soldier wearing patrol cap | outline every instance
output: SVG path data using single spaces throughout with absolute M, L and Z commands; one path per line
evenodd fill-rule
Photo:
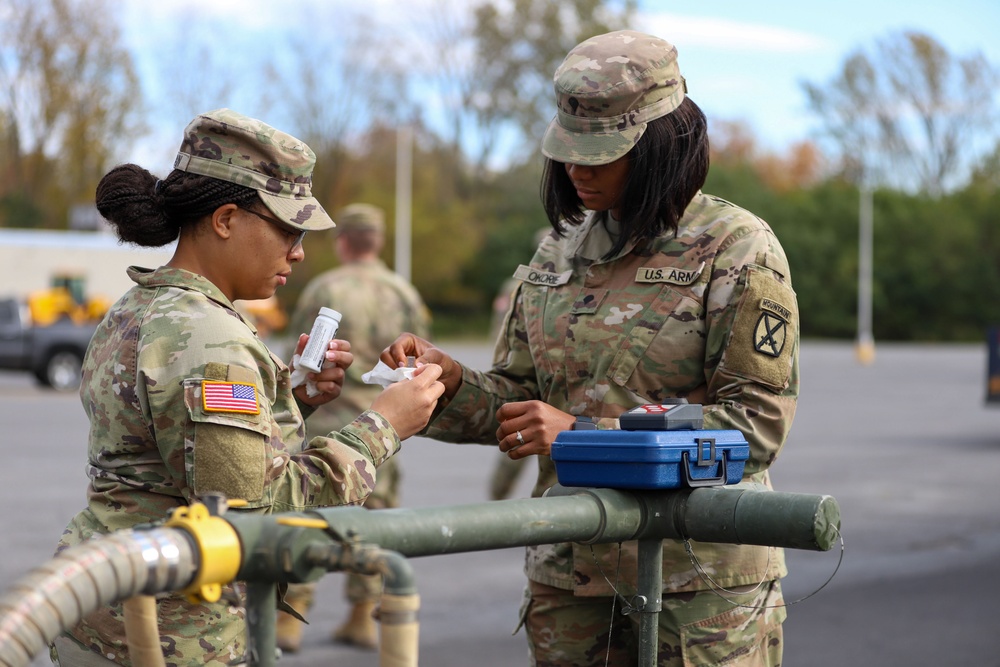
M 328 344 L 325 368 L 293 388 L 290 368 L 272 354 L 232 304 L 238 299 L 263 299 L 272 296 L 304 257 L 301 241 L 305 231 L 328 229 L 335 225 L 310 191 L 315 155 L 304 143 L 255 119 L 224 108 L 197 116 L 187 127 L 172 172 L 162 181 L 135 164 L 119 165 L 98 184 L 96 205 L 124 242 L 153 247 L 178 242 L 169 264 L 154 270 L 132 267 L 127 271 L 135 284 L 110 310 L 91 341 L 84 363 L 81 398 L 90 422 L 87 471 L 90 478 L 87 507 L 71 520 L 59 543 L 59 551 L 102 534 L 163 520 L 170 512 L 210 493 L 245 502 L 249 512 L 298 511 L 314 506 L 362 502 L 373 490 L 377 467 L 399 450 L 400 441 L 420 430 L 442 391 L 437 367 L 382 392 L 375 403 L 337 431 L 305 439 L 305 417 L 340 393 L 345 370 L 352 361 L 349 342 L 338 340 Z M 179 593 L 156 601 L 163 657 L 170 665 L 229 665 L 241 662 L 246 648 L 241 585 L 226 586 L 218 602 L 192 603 Z M 61 666 L 130 664 L 120 603 L 97 610 L 54 642 L 53 656 Z M 309 336 L 301 335 L 296 349 L 300 352 Z
M 355 362 L 346 372 L 343 394 L 338 400 L 320 408 L 306 422 L 308 435 L 337 430 L 370 405 L 381 392 L 380 385 L 365 384 L 360 376 L 377 364 L 380 351 L 402 331 L 413 331 L 424 337 L 430 333 L 430 313 L 414 286 L 387 267 L 380 257 L 385 241 L 385 215 L 382 209 L 367 203 L 353 203 L 338 211 L 333 241 L 340 265 L 313 278 L 302 292 L 291 318 L 293 330 L 309 325 L 321 307 L 331 307 L 343 315 L 337 335 L 351 342 Z M 346 596 L 351 606 L 346 621 L 333 632 L 333 640 L 371 649 L 377 646 L 377 628 L 372 614 L 381 593 L 381 576 L 349 574 L 346 580 Z M 377 485 L 364 504 L 368 509 L 398 507 L 400 472 L 396 458 L 391 458 L 379 467 Z M 303 623 L 290 614 L 282 613 L 278 616 L 277 643 L 285 651 L 296 651 L 300 647 Z M 285 600 L 303 615 L 312 605 L 315 586 L 311 584 L 291 585 Z
M 738 429 L 751 444 L 744 481 L 770 485 L 768 469 L 781 452 L 793 419 L 798 393 L 798 311 L 786 256 L 766 222 L 734 204 L 701 192 L 710 165 L 706 117 L 689 96 L 673 44 L 652 35 L 626 30 L 594 36 L 573 48 L 553 76 L 557 111 L 544 136 L 543 206 L 556 233 L 543 239 L 531 261 L 514 272 L 520 282 L 489 372 L 471 370 L 417 336 L 403 334 L 381 355 L 393 366 L 410 354 L 441 365 L 446 402 L 424 434 L 449 442 L 495 442 L 513 458 L 536 456 L 539 472 L 534 494 L 540 495 L 557 480 L 549 449 L 557 434 L 572 427 L 578 417 L 590 418 L 601 429 L 618 429 L 618 415 L 637 406 L 681 397 L 702 405 L 705 429 Z M 777 665 L 781 663 L 784 610 L 779 581 L 786 573 L 783 551 L 759 546 L 691 543 L 669 540 L 663 543 L 663 590 L 658 642 L 659 665 Z M 528 586 L 521 616 L 534 665 L 635 665 L 642 603 L 636 599 L 637 543 L 619 545 L 556 544 L 527 547 Z

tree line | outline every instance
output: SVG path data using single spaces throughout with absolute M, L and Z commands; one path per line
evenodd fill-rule
M 608 0 L 423 1 L 437 11 L 421 13 L 410 28 L 421 35 L 423 48 L 410 47 L 405 37 L 340 4 L 308 3 L 310 24 L 349 24 L 354 28 L 340 40 L 301 40 L 296 34 L 251 35 L 236 64 L 212 55 L 208 45 L 223 27 L 202 16 L 188 21 L 159 61 L 158 92 L 145 91 L 107 0 L 0 0 L 0 224 L 12 227 L 63 228 L 71 205 L 92 202 L 95 184 L 130 144 L 148 132 L 151 107 L 171 113 L 175 134 L 197 112 L 226 105 L 262 118 L 305 139 L 318 153 L 315 193 L 331 211 L 356 200 L 381 205 L 394 218 L 397 127 L 413 129 L 412 279 L 432 309 L 440 335 L 482 335 L 496 290 L 531 253 L 536 232 L 547 225 L 538 197 L 541 163 L 536 141 L 552 112 L 550 75 L 567 50 L 589 35 L 631 25 L 636 3 Z M 980 340 L 984 326 L 1000 323 L 1000 223 L 995 205 L 1000 184 L 1000 145 L 995 123 L 997 70 L 980 55 L 954 55 L 928 35 L 903 31 L 847 55 L 840 70 L 828 82 L 803 82 L 803 93 L 823 132 L 776 155 L 757 150 L 752 128 L 710 117 L 712 166 L 705 190 L 753 211 L 773 226 L 791 262 L 805 337 L 850 338 L 855 334 L 858 274 L 858 201 L 861 186 L 874 191 L 874 335 L 877 340 Z M 306 259 L 278 297 L 289 308 L 309 278 L 336 263 L 329 238 L 317 233 L 306 238 Z M 261 86 L 242 90 L 234 67 L 255 70 Z M 501 145 L 511 155 L 501 169 L 494 165 Z M 391 233 L 385 261 L 394 257 Z

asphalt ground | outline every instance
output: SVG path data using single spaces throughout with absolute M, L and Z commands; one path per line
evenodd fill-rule
M 771 470 L 779 490 L 835 496 L 841 507 L 845 548 L 839 568 L 840 548 L 824 553 L 788 551 L 790 574 L 783 583 L 786 600 L 793 603 L 785 627 L 785 665 L 807 667 L 945 665 L 1000 666 L 1000 483 L 1000 408 L 985 405 L 986 350 L 980 345 L 877 345 L 874 364 L 858 365 L 851 344 L 810 341 L 802 346 L 802 394 L 794 427 L 782 455 Z M 86 421 L 77 397 L 37 389 L 29 375 L 0 373 L 0 508 L 0 592 L 48 558 L 65 523 L 84 504 Z M 420 664 L 437 667 L 493 667 L 527 664 L 524 634 L 512 635 L 523 584 L 521 548 L 411 559 L 421 597 Z M 487 499 L 487 481 L 497 455 L 490 447 L 451 445 L 413 437 L 401 452 L 404 504 L 415 508 L 482 502 Z M 328 634 L 346 616 L 342 573 L 323 577 L 301 651 L 280 660 L 285 667 L 376 666 L 377 654 L 330 643 Z M 491 354 L 485 345 L 450 345 L 451 353 L 474 366 L 485 367 Z M 530 472 L 519 481 L 516 495 L 527 496 L 531 486 Z M 31 665 L 50 664 L 42 654 Z

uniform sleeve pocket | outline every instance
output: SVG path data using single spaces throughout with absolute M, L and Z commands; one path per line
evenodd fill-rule
M 189 414 L 193 430 L 186 453 L 186 464 L 190 484 L 195 494 L 199 496 L 209 492 L 223 493 L 227 497 L 253 502 L 263 498 L 268 457 L 268 440 L 271 434 L 271 419 L 262 411 L 257 414 L 206 410 L 201 394 L 203 381 L 190 382 L 186 389 Z
M 736 375 L 756 380 L 779 392 L 788 386 L 798 340 L 798 311 L 795 293 L 790 286 L 778 279 L 775 273 L 764 267 L 747 265 L 744 289 L 738 304 L 730 339 L 720 366 Z

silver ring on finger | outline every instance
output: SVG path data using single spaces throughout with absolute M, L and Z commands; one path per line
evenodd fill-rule
M 524 445 L 525 441 L 520 431 L 516 431 L 516 440 L 517 440 L 519 444 Z

